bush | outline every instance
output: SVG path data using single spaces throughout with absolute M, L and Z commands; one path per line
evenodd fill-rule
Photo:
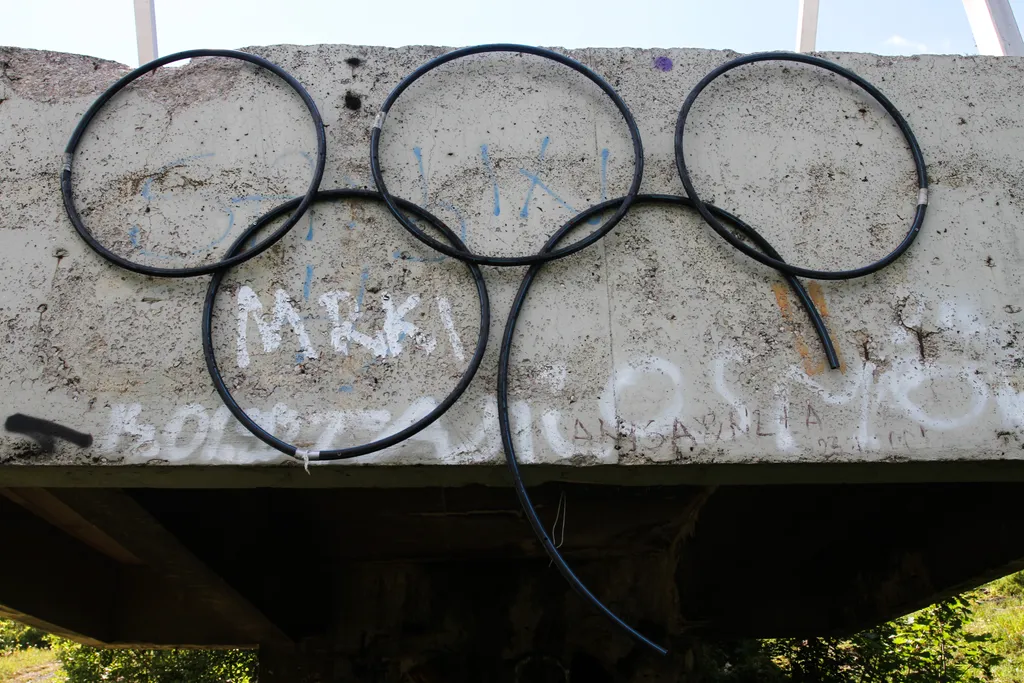
M 1002 659 L 988 648 L 990 634 L 972 634 L 965 630 L 971 616 L 973 595 L 968 594 L 942 601 L 913 614 L 858 633 L 849 638 L 778 639 L 762 641 L 762 647 L 776 665 L 793 681 L 814 681 L 818 683 L 846 683 L 851 680 L 866 683 L 984 683 L 992 680 L 992 670 Z
M 252 683 L 256 681 L 257 659 L 255 651 L 237 650 L 138 650 L 93 648 L 51 636 L 51 642 L 63 667 L 67 683 L 93 683 L 100 681 L 127 683 Z
M 37 629 L 12 621 L 0 619 L 0 655 L 8 654 L 13 651 L 34 648 L 45 648 L 49 647 L 46 633 Z

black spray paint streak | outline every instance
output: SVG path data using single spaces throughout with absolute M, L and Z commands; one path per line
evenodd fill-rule
M 35 441 L 44 453 L 53 453 L 55 446 L 55 439 L 60 438 L 84 448 L 92 445 L 93 441 L 92 435 L 79 432 L 59 424 L 50 421 L 21 414 L 15 414 L 7 417 L 4 426 L 7 431 L 26 435 Z

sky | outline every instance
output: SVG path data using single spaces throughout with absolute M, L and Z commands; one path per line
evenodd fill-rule
M 369 2 L 329 0 L 156 0 L 159 54 L 197 48 L 231 48 L 282 43 L 340 43 L 397 46 L 415 44 L 459 46 L 490 42 L 511 42 L 560 47 L 683 47 L 726 48 L 744 52 L 777 49 L 794 50 L 798 0 L 575 0 L 518 0 L 514 3 L 483 0 L 392 0 Z M 976 54 L 976 49 L 961 0 L 821 0 L 817 49 L 892 54 L 947 53 Z M 56 50 L 115 60 L 133 66 L 138 65 L 132 0 L 0 0 L 5 5 L 0 26 L 0 45 Z M 1018 22 L 1024 19 L 1024 0 L 1010 0 Z

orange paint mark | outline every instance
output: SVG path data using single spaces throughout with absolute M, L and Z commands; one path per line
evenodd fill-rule
M 827 362 L 823 360 L 815 363 L 811 356 L 809 348 L 802 336 L 799 332 L 794 332 L 794 345 L 803 362 L 804 370 L 807 375 L 812 376 L 824 372 Z
M 794 338 L 794 348 L 801 357 L 805 373 L 811 377 L 824 371 L 827 363 L 823 360 L 816 363 L 811 356 L 810 350 L 801 333 L 794 328 L 793 332 Z M 771 285 L 779 308 L 784 320 L 792 324 L 791 307 L 788 297 L 790 291 L 786 283 L 777 282 Z M 812 299 L 819 308 L 823 317 L 827 315 L 827 308 L 814 298 L 815 287 L 816 283 L 811 283 L 810 292 Z M 816 287 L 817 295 L 823 299 L 821 289 Z
M 818 309 L 823 318 L 827 319 L 828 315 L 829 315 L 828 306 L 824 296 L 822 288 L 819 282 L 815 281 L 808 282 L 807 289 L 810 297 L 815 305 Z
M 821 314 L 822 318 L 827 322 L 829 314 L 828 305 L 821 286 L 819 282 L 815 281 L 810 281 L 807 286 L 809 295 Z M 842 374 L 846 374 L 846 364 L 837 340 L 833 337 L 833 342 L 840 365 L 839 369 Z
M 789 290 L 786 284 L 779 282 L 772 284 L 772 288 L 775 295 L 776 301 L 784 319 L 790 320 L 790 305 L 788 299 L 788 294 Z

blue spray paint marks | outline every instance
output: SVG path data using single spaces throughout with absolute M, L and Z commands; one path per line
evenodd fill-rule
M 132 246 L 136 248 L 141 255 L 162 260 L 169 260 L 171 257 L 167 255 L 157 254 L 142 248 L 139 238 L 140 230 L 137 225 L 133 225 L 128 232 Z
M 464 242 L 468 233 L 466 220 L 464 215 L 459 209 L 449 202 L 443 201 L 435 202 L 436 206 L 449 211 L 456 216 L 460 224 L 460 237 Z M 443 262 L 447 257 L 443 255 L 428 258 L 413 256 L 397 250 L 393 252 L 393 258 L 397 260 L 403 260 L 415 262 L 425 262 L 436 263 Z M 411 217 L 412 222 L 417 223 L 421 222 L 415 217 Z
M 461 240 L 465 241 L 467 234 L 467 226 L 464 215 L 451 202 L 441 201 L 428 203 L 428 184 L 423 161 L 422 151 L 421 147 L 413 147 L 413 153 L 417 161 L 422 197 L 422 206 L 429 209 L 435 206 L 445 209 L 455 214 L 460 223 Z M 392 257 L 397 260 L 404 260 L 416 262 L 443 262 L 447 257 L 441 254 L 437 257 L 425 258 L 406 254 L 399 250 L 395 250 Z M 419 224 L 419 220 L 415 217 L 410 217 L 411 222 Z
M 173 161 L 161 167 L 147 177 L 140 191 L 140 195 L 149 203 L 155 199 L 172 193 L 154 193 L 152 187 L 155 178 L 173 168 L 184 166 L 189 162 L 194 160 L 213 157 L 216 153 L 205 153 L 203 154 L 193 155 Z M 170 260 L 172 256 L 150 251 L 142 247 L 140 239 L 140 228 L 134 224 L 128 231 L 132 246 L 136 248 L 141 255 L 162 260 Z M 234 225 L 234 213 L 230 208 L 224 208 L 229 217 L 228 225 L 223 234 L 216 238 L 207 245 L 191 251 L 190 255 L 197 255 L 208 251 L 225 240 L 230 233 Z
M 541 181 L 538 175 L 529 172 L 521 168 L 519 172 L 531 180 L 531 186 L 530 190 L 531 194 L 534 187 L 538 187 L 562 206 L 571 212 L 576 213 L 575 209 Z M 527 204 L 524 204 L 523 210 L 520 215 L 525 218 L 527 214 Z
M 609 155 L 609 151 L 607 148 L 603 148 L 601 154 L 601 201 L 607 201 L 607 171 Z
M 464 242 L 467 237 L 467 226 L 464 214 L 459 209 L 449 202 L 438 202 L 437 205 L 442 208 L 448 210 L 456 216 L 460 223 L 460 237 Z
M 342 385 L 335 391 L 340 392 L 350 392 L 354 391 L 354 387 L 351 385 Z
M 428 192 L 427 181 L 423 162 L 422 149 L 419 147 L 414 147 L 413 152 L 418 164 L 418 170 L 422 196 L 422 205 L 427 206 Z
M 187 162 L 198 159 L 213 157 L 215 153 L 206 153 L 204 154 L 194 155 L 179 159 L 171 162 L 158 169 L 148 177 L 144 183 L 140 193 L 143 198 L 150 200 L 161 195 L 152 193 L 152 184 L 155 177 L 162 174 L 171 169 L 185 165 Z
M 235 219 L 234 212 L 230 209 L 224 209 L 228 215 L 228 225 L 224 232 L 205 246 L 196 249 L 189 252 L 190 255 L 198 255 L 206 252 L 222 243 L 228 236 L 233 228 Z M 172 256 L 157 253 L 147 250 L 141 246 L 141 242 L 139 238 L 140 230 L 137 225 L 133 225 L 128 231 L 132 246 L 136 248 L 140 255 L 163 260 L 170 260 Z M 255 236 L 250 242 L 250 246 L 255 243 Z
M 280 201 L 284 201 L 296 198 L 300 195 L 263 195 L 258 194 L 254 195 L 248 195 L 231 198 L 229 201 L 234 204 L 249 202 L 271 200 Z
M 520 169 L 522 173 L 533 180 L 531 185 L 527 192 L 520 214 L 522 218 L 528 218 L 528 210 L 534 188 L 540 184 L 539 174 L 530 174 L 524 169 Z M 551 137 L 545 136 L 542 141 L 541 148 L 538 157 L 538 163 L 542 163 Z M 541 187 L 550 193 L 542 184 Z
M 357 309 L 362 310 L 363 301 L 366 289 L 366 284 L 369 277 L 369 266 L 363 268 L 360 278 L 361 281 L 360 286 L 360 290 L 357 296 Z
M 357 225 L 354 221 L 350 221 L 345 224 L 345 225 L 348 229 L 352 230 L 356 229 Z
M 495 171 L 489 158 L 488 145 L 484 144 L 481 147 L 481 157 L 487 172 L 492 181 L 493 189 L 493 202 L 494 206 L 493 211 L 494 216 L 500 216 L 500 210 L 499 189 Z
M 659 56 L 653 60 L 653 66 L 663 72 L 667 72 L 673 70 L 673 62 L 669 57 L 665 56 Z
M 304 300 L 308 301 L 310 297 L 310 292 L 313 273 L 314 268 L 312 264 L 307 264 L 306 269 L 306 273 L 303 288 L 303 292 Z

